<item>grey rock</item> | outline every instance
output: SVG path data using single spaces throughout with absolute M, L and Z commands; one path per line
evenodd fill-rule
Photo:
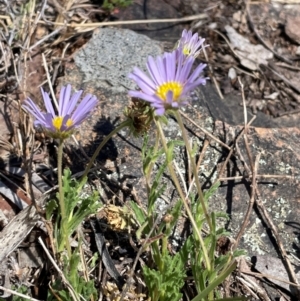
M 297 12 L 290 13 L 287 15 L 285 27 L 285 32 L 289 38 L 298 44 L 300 44 L 300 34 L 299 30 L 300 22 L 300 14 L 298 10 L 295 11 Z
M 112 94 L 126 92 L 130 89 L 135 89 L 135 84 L 128 78 L 128 74 L 133 71 L 135 65 L 145 70 L 145 65 L 149 55 L 156 57 L 161 54 L 163 50 L 159 42 L 156 42 L 145 36 L 126 29 L 108 28 L 104 28 L 96 31 L 92 38 L 86 46 L 79 50 L 74 59 L 77 66 L 83 74 L 83 78 L 84 82 L 93 82 L 99 88 L 109 89 Z

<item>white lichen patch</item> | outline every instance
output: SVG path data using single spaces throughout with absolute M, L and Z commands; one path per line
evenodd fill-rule
M 246 232 L 243 236 L 244 241 L 245 243 L 253 253 L 256 253 L 260 255 L 264 255 L 266 247 L 262 239 L 263 236 L 265 236 L 263 232 L 261 232 L 262 226 L 260 219 L 256 218 L 255 222 L 253 224 Z
M 213 122 L 213 121 L 212 117 L 207 117 L 205 120 L 205 129 L 210 132 L 213 132 L 213 126 L 212 128 Z
M 270 204 L 268 205 L 270 206 L 268 211 L 272 212 L 273 218 L 279 222 L 280 222 L 284 221 L 291 212 L 291 208 L 289 202 L 286 200 L 280 197 L 281 198 L 276 199 Z
M 288 164 L 283 163 L 285 162 L 280 162 L 277 167 L 277 171 L 278 170 L 281 172 L 286 172 L 284 173 L 289 174 L 291 170 L 291 166 Z
M 219 151 L 215 148 L 209 148 L 206 153 L 203 160 L 199 170 L 204 176 L 202 180 L 205 181 L 205 178 L 210 178 L 211 182 L 214 182 L 217 178 L 218 175 L 216 166 L 220 157 L 220 155 Z
M 260 159 L 259 162 L 261 165 L 267 165 L 267 163 L 264 159 Z
M 156 207 L 156 211 L 162 213 L 160 212 L 165 212 L 167 209 L 168 208 L 168 204 L 161 198 L 157 198 L 155 203 Z

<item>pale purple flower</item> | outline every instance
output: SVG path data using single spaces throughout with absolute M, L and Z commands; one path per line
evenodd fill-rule
M 136 66 L 133 72 L 129 74 L 129 78 L 133 79 L 142 91 L 129 91 L 130 96 L 142 99 L 150 103 L 150 105 L 154 108 L 157 115 L 163 115 L 166 109 L 177 108 L 184 106 L 188 103 L 188 97 L 191 91 L 199 85 L 204 85 L 207 79 L 202 76 L 202 72 L 206 65 L 201 63 L 192 73 L 192 66 L 195 60 L 193 56 L 185 57 L 180 51 L 176 50 L 171 53 L 166 53 L 162 56 L 159 56 L 155 59 L 149 55 L 147 66 L 149 77 Z
M 202 50 L 205 39 L 198 36 L 198 33 L 193 34 L 192 31 L 187 31 L 185 28 L 182 33 L 182 36 L 178 43 L 178 48 L 182 51 L 185 56 L 192 56 L 196 58 Z
M 71 85 L 69 84 L 61 88 L 58 106 L 58 112 L 56 113 L 48 93 L 41 88 L 43 98 L 46 110 L 46 112 L 42 112 L 40 108 L 29 98 L 24 101 L 25 105 L 22 106 L 35 117 L 34 125 L 39 126 L 46 130 L 50 135 L 56 138 L 66 138 L 71 133 L 73 129 L 77 127 L 87 118 L 98 103 L 97 97 L 88 93 L 79 104 L 79 100 L 83 91 L 74 92 L 71 96 Z

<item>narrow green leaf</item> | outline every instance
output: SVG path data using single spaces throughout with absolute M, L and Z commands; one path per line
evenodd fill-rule
M 209 293 L 211 292 L 220 284 L 225 280 L 227 276 L 231 274 L 235 269 L 237 265 L 237 263 L 235 260 L 227 269 L 212 282 L 202 291 L 196 297 L 191 300 L 194 301 L 202 301 L 200 300 L 208 296 Z
M 136 202 L 131 201 L 129 203 L 130 208 L 133 210 L 135 217 L 135 218 L 139 224 L 140 225 L 141 225 L 145 222 L 146 218 L 144 211 L 135 203 Z

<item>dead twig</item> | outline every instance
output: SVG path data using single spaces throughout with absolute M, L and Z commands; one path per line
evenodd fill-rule
M 219 95 L 222 100 L 224 99 L 224 97 L 221 91 L 218 83 L 214 75 L 214 72 L 212 67 L 211 64 L 208 64 L 209 69 L 211 74 L 211 77 L 213 81 L 217 91 Z M 202 50 L 204 54 L 205 58 L 207 62 L 209 61 L 208 58 L 207 53 L 205 47 L 202 47 Z
M 300 89 L 284 76 L 276 71 L 275 69 L 270 66 L 272 65 L 265 65 L 263 66 L 267 68 L 272 72 L 284 82 L 289 86 L 295 91 L 299 93 L 300 93 Z
M 232 149 L 229 146 L 217 138 L 212 134 L 200 126 L 185 114 L 181 111 L 180 110 L 180 114 L 186 119 L 198 128 L 205 134 L 211 138 L 224 147 L 229 150 Z
M 257 156 L 254 165 L 252 158 L 247 137 L 248 128 L 247 117 L 247 111 L 244 93 L 244 87 L 239 77 L 238 76 L 238 80 L 239 82 L 241 87 L 243 104 L 244 110 L 244 128 L 243 135 L 247 153 L 250 162 L 251 168 L 252 179 L 251 190 L 251 195 L 247 211 L 243 222 L 237 235 L 235 239 L 235 242 L 232 249 L 236 249 L 238 245 L 239 241 L 243 234 L 249 221 L 255 199 L 256 183 L 256 176 L 258 168 L 258 164 L 260 159 L 260 152 Z M 248 174 L 249 172 L 249 167 L 248 169 Z M 237 142 L 236 145 L 237 147 Z
M 259 178 L 264 178 L 268 179 L 269 178 L 274 179 L 272 178 L 287 179 L 294 180 L 295 178 L 294 176 L 284 175 L 271 175 L 257 174 L 256 176 L 257 180 Z M 252 178 L 252 177 L 251 173 L 250 175 L 238 176 L 229 177 L 219 178 L 219 181 L 227 181 L 240 180 L 248 178 Z
M 297 287 L 300 287 L 300 285 L 298 284 L 292 283 L 294 282 L 287 281 L 281 278 L 275 277 L 274 276 L 274 275 L 267 274 L 263 273 L 259 273 L 255 272 L 241 270 L 240 272 L 244 274 L 246 274 L 254 276 L 260 278 L 267 278 L 279 281 L 286 284 Z
M 57 29 L 53 31 L 49 34 L 41 39 L 33 45 L 29 47 L 29 52 L 31 52 L 34 48 L 38 46 L 47 40 L 51 37 L 57 34 L 62 30 L 65 28 L 63 27 L 58 27 Z
M 220 177 L 223 173 L 225 169 L 227 164 L 228 164 L 229 160 L 233 154 L 233 153 L 235 149 L 238 144 L 238 143 L 244 132 L 245 128 L 244 128 L 240 134 L 239 134 L 235 140 L 235 144 L 230 148 L 230 151 L 227 156 L 224 163 L 223 164 L 219 173 L 219 177 L 218 178 L 215 182 L 216 184 L 216 181 L 221 181 L 222 177 L 221 179 Z M 256 116 L 253 116 L 251 120 L 249 121 L 248 125 L 249 127 L 256 118 Z
M 264 301 L 271 301 L 271 300 L 267 295 L 266 293 L 260 286 L 247 276 L 243 275 L 243 277 L 238 277 L 237 275 L 237 279 L 243 284 L 243 287 L 249 291 L 251 295 L 255 296 L 255 299 L 258 300 L 259 298 L 259 297 Z M 257 294 L 258 296 L 255 295 Z
M 241 238 L 244 233 L 250 218 L 255 200 L 256 193 L 255 193 L 257 189 L 255 188 L 257 187 L 256 180 L 256 175 L 258 167 L 258 165 L 261 153 L 259 153 L 256 158 L 255 163 L 253 167 L 252 174 L 251 194 L 251 195 L 246 214 L 242 224 L 238 233 L 235 239 L 235 242 L 232 248 L 232 249 L 236 249 Z

